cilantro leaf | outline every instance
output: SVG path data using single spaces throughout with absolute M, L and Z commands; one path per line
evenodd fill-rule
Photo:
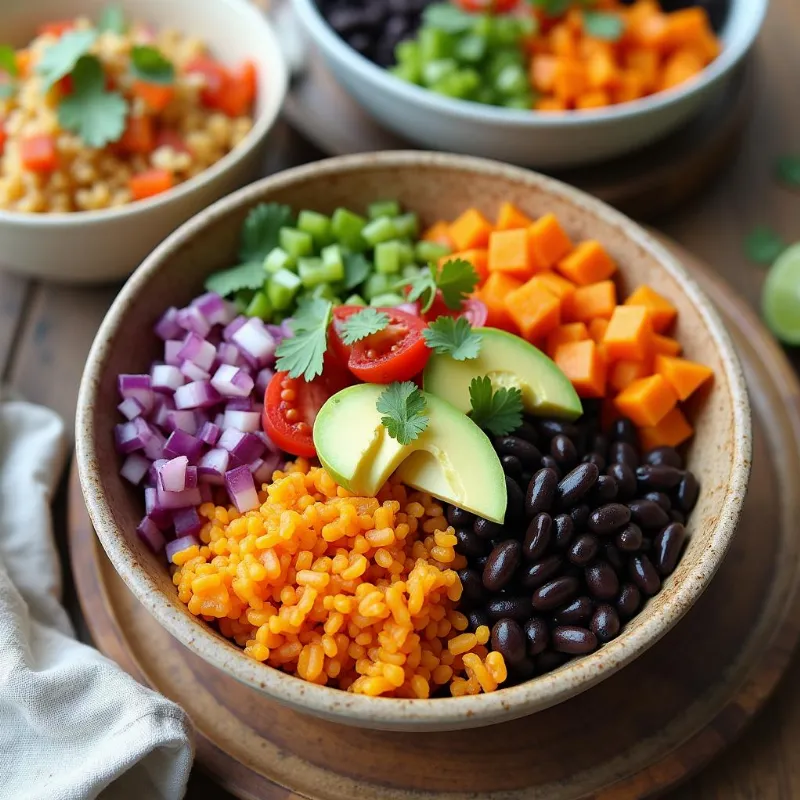
M 433 273 L 432 267 L 422 268 L 419 274 L 409 279 L 402 281 L 396 285 L 396 288 L 407 287 L 411 288 L 407 296 L 408 302 L 412 302 L 420 301 L 422 313 L 426 313 L 431 307 L 436 295 L 437 285 Z
M 290 324 L 294 333 L 297 333 L 312 329 L 319 325 L 319 321 L 328 313 L 328 307 L 332 304 L 328 301 L 317 297 L 305 297 L 300 300 Z
M 135 78 L 149 83 L 170 84 L 175 80 L 175 69 L 173 65 L 157 48 L 147 45 L 134 45 L 131 51 L 131 70 Z
M 558 16 L 565 13 L 571 4 L 572 0 L 531 0 L 532 5 L 542 10 L 548 17 Z
M 457 319 L 447 316 L 441 316 L 427 327 L 423 332 L 423 336 L 428 347 L 437 353 L 450 355 L 454 359 L 460 361 L 476 358 L 479 354 L 482 341 L 481 334 L 473 330 L 468 320 L 463 317 Z
M 596 11 L 586 11 L 583 16 L 585 32 L 589 35 L 596 38 L 608 41 L 617 42 L 622 36 L 625 28 L 623 20 L 618 14 Z
M 472 408 L 471 417 L 478 426 L 498 436 L 508 435 L 519 427 L 522 423 L 522 402 L 521 391 L 517 388 L 501 388 L 494 392 L 489 376 L 474 377 L 469 386 L 470 401 Z
M 239 255 L 242 262 L 257 261 L 261 265 L 266 257 L 279 243 L 279 231 L 281 227 L 293 225 L 293 214 L 290 206 L 273 203 L 261 203 L 253 208 L 249 213 L 242 227 Z
M 118 141 L 124 132 L 128 108 L 128 104 L 122 95 L 117 92 L 110 92 L 105 90 L 105 76 L 99 60 L 93 56 L 82 56 L 72 71 L 73 92 L 61 100 L 58 110 L 58 120 L 62 128 L 76 133 L 88 147 L 100 148 L 111 142 Z
M 16 61 L 16 56 L 14 48 L 9 45 L 0 45 L 0 71 L 4 72 L 11 77 L 15 77 L 18 75 L 18 71 Z
M 776 175 L 781 182 L 791 187 L 800 187 L 800 155 L 787 155 L 778 159 L 775 165 Z
M 344 287 L 346 291 L 351 291 L 365 281 L 372 271 L 372 267 L 365 257 L 360 253 L 345 253 L 343 258 L 345 270 Z
M 110 32 L 119 35 L 125 34 L 127 27 L 124 12 L 119 6 L 107 6 L 101 13 L 98 24 L 98 28 L 100 32 Z
M 376 406 L 377 411 L 382 414 L 381 423 L 386 429 L 389 435 L 403 445 L 407 445 L 419 437 L 429 424 L 429 418 L 425 413 L 427 407 L 425 397 L 417 386 L 410 381 L 400 383 L 396 382 L 391 384 L 382 392 L 377 401 Z
M 374 308 L 367 307 L 363 310 L 355 313 L 346 319 L 341 326 L 341 338 L 345 344 L 350 345 L 387 328 L 390 322 L 389 315 Z
M 423 15 L 423 21 L 425 26 L 438 29 L 447 33 L 456 34 L 465 32 L 471 29 L 476 21 L 477 17 L 466 12 L 454 5 L 447 3 L 436 3 L 425 8 Z
M 750 260 L 763 265 L 771 265 L 786 248 L 786 244 L 774 230 L 767 226 L 757 226 L 746 238 L 744 244 L 746 255 Z
M 36 68 L 38 73 L 42 76 L 46 90 L 51 88 L 60 79 L 73 72 L 82 56 L 86 55 L 98 37 L 97 30 L 91 29 L 68 31 L 59 40 L 45 49 L 41 59 Z
M 243 289 L 256 289 L 261 288 L 265 281 L 265 275 L 262 265 L 258 262 L 248 262 L 213 274 L 206 279 L 205 286 L 206 290 L 213 292 L 225 297 Z
M 436 277 L 436 283 L 446 306 L 452 310 L 459 310 L 464 299 L 473 292 L 479 281 L 479 277 L 473 265 L 468 261 L 461 259 L 451 259 L 444 264 Z
M 279 371 L 285 371 L 293 378 L 303 377 L 308 383 L 322 373 L 324 357 L 327 346 L 327 334 L 332 315 L 332 303 L 316 298 L 305 306 L 301 315 L 294 320 L 293 328 L 295 336 L 283 339 L 276 350 L 277 361 L 276 366 Z

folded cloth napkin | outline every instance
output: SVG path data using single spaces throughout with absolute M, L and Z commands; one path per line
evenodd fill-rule
M 81 800 L 98 797 L 140 800 L 182 798 L 193 758 L 190 721 L 181 708 L 140 685 L 97 651 L 76 641 L 67 615 L 60 603 L 60 570 L 51 530 L 50 501 L 63 469 L 65 454 L 63 422 L 51 411 L 22 402 L 0 402 L 0 755 L 0 798 L 15 800 Z

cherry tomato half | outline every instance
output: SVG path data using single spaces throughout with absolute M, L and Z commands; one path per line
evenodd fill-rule
M 329 331 L 329 344 L 341 365 L 347 367 L 352 349 L 352 345 L 348 345 L 343 342 L 341 338 L 341 329 L 342 325 L 346 319 L 364 308 L 360 306 L 350 305 L 342 305 L 334 308 L 333 313 L 333 317 Z
M 458 4 L 465 10 L 469 12 L 481 12 L 504 13 L 513 10 L 518 4 L 519 0 L 458 0 Z
M 457 318 L 462 316 L 465 317 L 472 327 L 485 327 L 488 316 L 488 310 L 485 304 L 477 298 L 466 298 L 462 303 L 461 310 L 455 310 L 448 308 L 441 298 L 437 296 L 433 304 L 429 310 L 425 315 L 426 320 L 431 322 L 441 316 L 449 316 Z
M 352 382 L 346 372 L 335 363 L 326 362 L 323 374 L 310 383 L 301 378 L 291 379 L 286 372 L 279 372 L 274 375 L 266 391 L 262 416 L 262 427 L 274 444 L 290 454 L 309 458 L 316 455 L 313 439 L 313 425 L 320 408 L 331 396 L 344 388 Z

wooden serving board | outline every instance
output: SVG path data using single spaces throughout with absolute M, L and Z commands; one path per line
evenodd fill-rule
M 718 306 L 735 338 L 751 389 L 755 431 L 752 481 L 738 534 L 725 561 L 707 592 L 677 627 L 626 669 L 576 698 L 534 716 L 486 729 L 423 735 L 374 732 L 332 724 L 292 712 L 218 671 L 184 648 L 156 623 L 126 588 L 106 558 L 86 515 L 75 470 L 71 481 L 69 535 L 73 571 L 82 608 L 97 646 L 139 680 L 185 706 L 197 727 L 197 764 L 223 788 L 239 798 L 337 800 L 564 800 L 590 797 L 600 800 L 630 800 L 664 792 L 690 776 L 735 739 L 772 692 L 800 636 L 800 536 L 800 497 L 792 484 L 800 472 L 800 387 L 785 357 L 743 301 L 692 256 L 674 247 Z M 223 791 L 208 784 L 194 796 L 222 797 Z

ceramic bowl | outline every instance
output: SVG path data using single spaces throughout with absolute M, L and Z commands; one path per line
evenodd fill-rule
M 90 351 L 79 394 L 76 433 L 80 480 L 94 527 L 112 563 L 138 599 L 177 640 L 228 674 L 293 708 L 343 723 L 379 729 L 408 730 L 443 730 L 481 726 L 532 714 L 590 688 L 630 663 L 675 625 L 708 586 L 733 537 L 747 484 L 750 459 L 750 416 L 746 388 L 730 339 L 710 302 L 679 263 L 645 231 L 614 210 L 572 188 L 528 171 L 470 157 L 398 151 L 331 159 L 284 172 L 249 186 L 201 213 L 166 240 L 133 275 L 112 306 Z M 152 554 L 134 533 L 143 513 L 142 495 L 121 479 L 111 430 L 118 421 L 116 375 L 147 371 L 162 349 L 151 329 L 167 305 L 183 306 L 201 291 L 206 275 L 233 262 L 241 223 L 252 205 L 266 200 L 329 213 L 342 204 L 357 209 L 389 195 L 420 214 L 424 223 L 455 216 L 472 204 L 493 216 L 501 200 L 511 200 L 532 216 L 555 212 L 572 238 L 601 240 L 620 265 L 622 292 L 646 282 L 669 298 L 680 310 L 677 334 L 688 357 L 712 366 L 716 378 L 695 414 L 697 433 L 689 449 L 688 464 L 701 481 L 702 495 L 689 523 L 690 541 L 678 569 L 619 637 L 592 654 L 529 682 L 482 696 L 425 700 L 370 698 L 310 684 L 254 661 L 191 614 L 179 601 L 163 558 Z
M 263 14 L 245 0 L 202 0 L 203 12 L 198 14 L 196 0 L 121 0 L 114 4 L 122 8 L 128 18 L 145 21 L 159 28 L 172 28 L 204 39 L 214 57 L 231 64 L 251 58 L 257 66 L 259 85 L 253 129 L 235 149 L 202 173 L 160 196 L 114 209 L 69 213 L 29 214 L 0 210 L 0 266 L 22 274 L 67 283 L 96 283 L 122 279 L 133 271 L 158 243 L 196 213 L 258 176 L 266 139 L 277 118 L 288 85 L 287 72 L 276 35 Z M 107 0 L 5 0 L 0 6 L 0 27 L 4 41 L 21 45 L 31 40 L 42 21 L 87 15 L 96 20 Z
M 628 103 L 600 109 L 555 114 L 499 108 L 445 97 L 399 79 L 365 58 L 342 40 L 320 14 L 314 0 L 292 0 L 292 6 L 314 46 L 318 48 L 337 80 L 379 122 L 411 142 L 431 149 L 466 153 L 539 168 L 568 168 L 609 159 L 656 141 L 689 120 L 730 80 L 738 63 L 751 48 L 762 23 L 769 0 L 732 0 L 727 21 L 722 34 L 723 52 L 700 76 L 673 90 Z

